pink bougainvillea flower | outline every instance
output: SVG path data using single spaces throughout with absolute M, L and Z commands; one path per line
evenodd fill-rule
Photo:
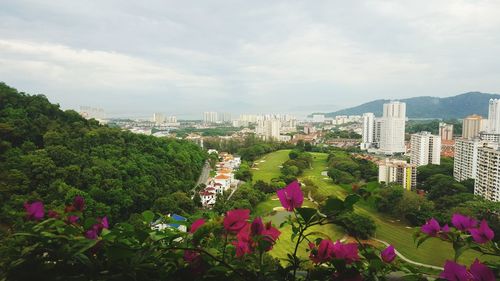
M 56 211 L 52 210 L 50 210 L 47 212 L 47 216 L 50 218 L 59 218 L 60 214 Z
M 470 267 L 470 272 L 474 281 L 494 281 L 495 277 L 493 272 L 490 268 L 485 265 L 481 263 L 480 263 L 478 259 L 476 259 L 472 265 Z
M 463 231 L 466 231 L 477 226 L 477 222 L 475 219 L 459 214 L 454 214 L 452 217 L 452 223 L 456 229 Z
M 445 233 L 449 233 L 450 231 L 450 229 L 447 223 L 446 225 L 445 225 L 441 228 L 441 232 Z
M 262 231 L 262 235 L 263 235 L 268 239 L 273 242 L 275 242 L 279 237 L 281 233 L 278 229 L 272 226 L 271 222 L 268 222 L 265 226 L 264 230 Z
M 488 242 L 492 240 L 494 236 L 494 234 L 493 230 L 489 227 L 487 222 L 483 219 L 480 224 L 479 228 L 472 229 L 468 229 L 473 238 L 476 243 L 483 244 Z
M 197 229 L 201 227 L 201 226 L 205 224 L 205 220 L 203 218 L 199 218 L 201 219 L 198 219 L 192 223 L 191 227 L 189 232 L 193 234 L 194 233 L 195 233 Z
M 71 224 L 72 224 L 76 223 L 79 219 L 79 217 L 75 215 L 71 215 L 67 217 L 67 222 Z
M 196 251 L 186 250 L 184 252 L 183 259 L 188 263 L 193 263 L 199 259 L 200 258 L 200 254 Z
M 85 207 L 85 202 L 84 197 L 83 197 L 79 195 L 75 196 L 73 203 L 74 208 L 78 211 L 83 211 L 83 210 Z
M 262 235 L 262 234 L 264 230 L 264 225 L 261 217 L 256 217 L 253 221 L 250 228 L 252 237 L 253 236 L 258 235 Z
M 471 275 L 467 270 L 466 266 L 461 265 L 449 260 L 447 260 L 444 266 L 444 271 L 440 273 L 439 277 L 446 280 L 451 281 L 468 281 L 471 279 Z
M 43 203 L 40 201 L 36 201 L 32 203 L 31 204 L 26 202 L 24 203 L 24 207 L 26 211 L 27 217 L 29 220 L 33 220 L 37 221 L 43 219 L 45 212 Z
M 106 229 L 110 228 L 109 227 L 109 223 L 107 217 L 108 216 L 104 216 L 102 219 L 98 219 L 99 225 L 100 223 L 101 228 Z
M 381 257 L 383 261 L 387 263 L 391 263 L 394 260 L 396 256 L 395 249 L 393 245 L 391 245 L 386 248 L 386 249 L 381 252 Z
M 247 222 L 249 218 L 250 210 L 246 209 L 236 209 L 227 212 L 225 217 L 224 218 L 223 224 L 225 229 L 230 232 L 236 233 L 246 226 Z
M 291 183 L 286 187 L 277 191 L 277 195 L 283 207 L 288 211 L 293 211 L 293 209 L 302 207 L 303 202 L 304 198 L 300 185 L 297 181 L 295 181 Z
M 97 228 L 93 226 L 93 227 L 85 232 L 84 235 L 87 239 L 91 239 L 94 240 L 98 238 L 98 230 Z
M 245 241 L 239 240 L 235 241 L 232 243 L 235 245 L 236 253 L 236 257 L 241 258 L 239 257 L 243 257 L 246 254 L 250 254 L 252 251 L 249 243 Z
M 358 245 L 355 243 L 350 243 L 344 244 L 337 240 L 337 241 L 333 246 L 333 251 L 335 258 L 339 259 L 343 259 L 345 260 L 347 264 L 349 264 L 355 261 L 358 261 L 360 258 L 358 254 Z
M 441 228 L 438 222 L 433 218 L 431 218 L 426 224 L 421 227 L 421 231 L 426 234 L 432 236 L 437 236 L 437 235 L 441 229 Z
M 332 259 L 333 255 L 333 249 L 334 245 L 332 241 L 325 239 L 323 239 L 318 246 L 311 242 L 309 243 L 309 247 L 311 250 L 311 252 L 309 256 L 312 262 L 316 264 L 318 264 L 326 262 Z

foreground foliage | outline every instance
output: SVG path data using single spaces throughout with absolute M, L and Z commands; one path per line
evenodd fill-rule
M 17 232 L 10 236 L 0 248 L 0 278 L 7 280 L 246 280 L 386 280 L 397 277 L 406 280 L 425 280 L 429 278 L 397 259 L 396 249 L 392 246 L 381 248 L 363 242 L 354 236 L 350 241 L 331 241 L 326 235 L 316 231 L 311 231 L 311 227 L 335 223 L 335 218 L 351 211 L 360 198 L 353 193 L 342 200 L 331 197 L 327 199 L 321 213 L 315 209 L 302 207 L 304 198 L 299 182 L 294 182 L 276 192 L 283 207 L 289 214 L 288 218 L 281 226 L 290 225 L 292 229 L 291 240 L 294 244 L 294 251 L 288 254 L 285 260 L 279 261 L 268 255 L 281 234 L 280 229 L 258 217 L 251 218 L 250 209 L 229 210 L 223 217 L 210 215 L 193 221 L 188 232 L 179 231 L 176 226 L 182 223 L 146 210 L 131 223 L 118 223 L 110 228 L 107 217 L 84 217 L 85 200 L 78 195 L 64 210 L 46 210 L 42 201 L 25 202 L 25 222 L 16 226 Z M 455 256 L 446 263 L 438 278 L 445 280 L 495 280 L 495 271 L 499 264 L 483 264 L 477 260 L 469 266 L 457 264 L 456 260 L 466 249 L 474 249 L 486 255 L 500 256 L 500 248 L 491 240 L 495 235 L 484 220 L 480 222 L 467 216 L 455 214 L 452 219 L 452 226 L 442 226 L 434 219 L 428 221 L 415 236 L 416 244 L 420 245 L 429 239 L 443 239 L 452 242 L 456 251 Z M 301 244 L 307 244 L 309 251 L 309 258 L 299 257 L 298 250 Z M 172 225 L 161 230 L 155 227 L 160 224 Z

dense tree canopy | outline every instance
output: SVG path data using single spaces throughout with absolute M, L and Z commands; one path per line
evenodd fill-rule
M 42 200 L 50 205 L 66 204 L 77 194 L 83 195 L 88 203 L 87 211 L 98 215 L 109 214 L 112 220 L 120 220 L 127 219 L 131 213 L 140 212 L 155 206 L 157 210 L 166 210 L 170 208 L 159 204 L 176 191 L 187 192 L 194 186 L 206 158 L 206 153 L 193 143 L 172 139 L 162 139 L 149 136 L 139 135 L 100 125 L 94 120 L 86 120 L 74 111 L 62 111 L 58 105 L 51 104 L 45 96 L 20 93 L 4 84 L 0 85 L 0 220 L 8 223 L 13 221 L 22 202 L 29 200 Z

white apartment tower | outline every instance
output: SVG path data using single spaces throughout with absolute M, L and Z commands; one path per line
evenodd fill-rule
M 218 115 L 217 112 L 204 112 L 203 116 L 203 120 L 205 124 L 213 123 L 217 123 L 218 119 Z
M 279 140 L 280 138 L 280 132 L 281 124 L 280 120 L 274 119 L 270 119 L 268 120 L 264 120 L 258 121 L 257 127 L 256 130 L 257 135 L 261 135 L 264 139 L 269 140 Z
M 376 131 L 376 126 L 375 117 L 373 113 L 364 113 L 362 117 L 362 141 L 360 145 L 361 150 L 365 150 L 373 146 L 374 141 L 375 143 Z
M 500 100 L 498 99 L 490 99 L 489 104 L 488 126 L 488 132 L 493 133 L 500 133 Z
M 383 109 L 383 117 L 379 120 L 381 121 L 380 134 L 380 152 L 385 154 L 404 153 L 406 149 L 405 148 L 405 133 L 406 111 L 406 104 L 402 102 L 396 101 L 392 101 L 392 102 L 384 104 Z
M 411 135 L 411 154 L 410 163 L 416 165 L 417 167 L 429 164 L 434 164 L 439 165 L 441 156 L 441 138 L 426 131 Z
M 500 202 L 500 150 L 498 150 L 498 144 L 491 147 L 479 147 L 478 152 L 477 176 L 475 181 L 474 194 L 482 197 L 488 200 Z
M 455 145 L 454 168 L 454 172 L 453 172 L 455 180 L 462 181 L 468 179 L 476 179 L 478 148 L 484 145 L 485 141 L 483 141 L 477 138 L 475 139 L 465 139 L 461 138 L 456 140 Z

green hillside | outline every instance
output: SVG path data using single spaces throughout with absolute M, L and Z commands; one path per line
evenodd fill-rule
M 478 114 L 486 117 L 488 113 L 488 103 L 491 98 L 500 98 L 500 94 L 492 94 L 477 92 L 470 92 L 459 95 L 450 97 L 442 98 L 426 96 L 403 99 L 399 100 L 406 103 L 407 117 L 412 118 L 440 118 L 445 119 L 462 118 L 472 114 Z M 389 100 L 381 99 L 373 101 L 354 107 L 341 110 L 334 112 L 326 113 L 327 116 L 348 115 L 360 115 L 367 112 L 372 112 L 377 116 L 382 116 L 383 104 L 389 102 Z
M 206 158 L 205 152 L 195 144 L 174 139 L 162 139 L 150 136 L 140 135 L 100 125 L 94 120 L 86 120 L 74 111 L 62 111 L 58 105 L 51 104 L 45 96 L 20 93 L 0 82 L 0 222 L 7 224 L 11 224 L 20 219 L 23 201 L 42 200 L 48 204 L 47 208 L 68 204 L 75 195 L 82 195 L 88 203 L 86 211 L 93 215 L 107 215 L 114 221 L 127 219 L 131 214 L 153 208 L 158 211 L 190 212 L 194 207 L 191 199 L 183 193 L 191 189 L 195 184 Z

